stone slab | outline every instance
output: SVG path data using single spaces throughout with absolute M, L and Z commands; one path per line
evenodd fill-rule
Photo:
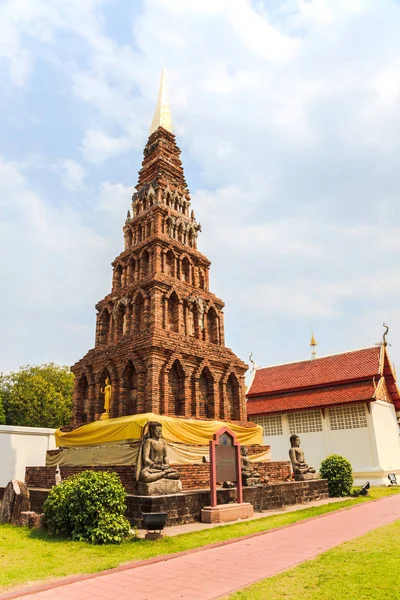
M 137 494 L 145 496 L 157 496 L 178 494 L 182 492 L 182 482 L 179 480 L 160 479 L 159 481 L 149 483 L 137 482 Z
M 201 510 L 201 522 L 206 523 L 222 523 L 244 519 L 253 517 L 254 511 L 253 506 L 249 503 L 231 503 L 233 504 L 218 505 L 214 507 L 209 506 L 205 507 Z
M 319 475 L 316 473 L 308 473 L 304 474 L 295 474 L 294 477 L 295 481 L 306 481 L 319 479 Z
M 262 485 L 261 479 L 260 478 L 248 477 L 243 477 L 242 480 L 243 486 L 249 487 L 258 485 Z
M 30 496 L 28 488 L 23 482 L 16 480 L 11 480 L 7 485 L 5 489 L 0 509 L 0 523 L 5 524 L 11 524 L 18 525 L 20 521 L 21 512 L 30 510 Z
M 20 519 L 19 524 L 22 526 L 26 526 L 30 528 L 41 528 L 43 520 L 43 514 L 39 514 L 33 511 L 22 511 L 20 515 Z
M 145 539 L 148 540 L 152 541 L 156 541 L 165 537 L 165 532 L 150 532 L 150 531 L 145 534 Z

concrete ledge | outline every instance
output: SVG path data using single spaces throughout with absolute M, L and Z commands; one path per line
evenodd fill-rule
M 206 523 L 224 523 L 241 519 L 251 518 L 254 513 L 253 506 L 249 503 L 234 503 L 230 504 L 225 504 L 212 507 L 211 506 L 205 507 L 201 510 L 201 522 Z

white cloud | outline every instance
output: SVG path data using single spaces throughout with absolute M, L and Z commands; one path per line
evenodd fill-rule
M 2 273 L 2 289 L 7 291 L 1 298 L 1 312 L 9 317 L 3 321 L 2 337 L 10 342 L 1 346 L 0 363 L 10 369 L 17 368 L 19 364 L 49 360 L 59 357 L 62 362 L 74 360 L 77 345 L 89 348 L 93 339 L 93 324 L 84 323 L 79 325 L 79 310 L 91 305 L 108 292 L 110 274 L 97 269 L 98 262 L 107 265 L 113 257 L 109 239 L 96 233 L 95 229 L 85 225 L 81 215 L 70 208 L 68 204 L 56 205 L 32 190 L 28 180 L 23 173 L 25 166 L 0 159 L 0 269 Z
M 120 183 L 114 184 L 108 182 L 104 182 L 100 185 L 99 196 L 99 208 L 113 218 L 120 224 L 122 224 L 127 211 L 131 209 L 131 202 L 133 191 L 132 187 L 126 186 Z
M 101 162 L 114 156 L 126 153 L 132 146 L 132 138 L 127 136 L 117 137 L 112 137 L 101 131 L 95 131 L 90 129 L 86 131 L 81 148 L 83 156 L 89 161 L 96 163 Z
M 57 163 L 56 167 L 56 171 L 58 171 L 62 180 L 64 186 L 67 190 L 72 191 L 84 188 L 84 182 L 86 175 L 86 171 L 77 161 L 69 159 L 62 159 Z

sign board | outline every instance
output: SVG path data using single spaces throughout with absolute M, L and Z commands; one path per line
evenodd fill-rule
M 217 482 L 223 482 L 225 481 L 236 482 L 237 473 L 236 464 L 236 450 L 233 444 L 233 438 L 225 432 L 219 439 L 219 444 L 215 446 L 216 469 L 216 478 Z
M 240 443 L 237 442 L 235 434 L 225 427 L 213 435 L 213 440 L 209 442 L 210 446 L 210 480 L 211 506 L 217 506 L 217 483 L 221 483 L 227 481 L 236 482 L 237 492 L 237 503 L 243 502 L 242 493 L 241 461 L 240 448 Z

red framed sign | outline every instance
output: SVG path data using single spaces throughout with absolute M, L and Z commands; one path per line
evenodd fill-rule
M 213 435 L 213 440 L 209 442 L 210 462 L 210 483 L 211 507 L 217 506 L 217 482 L 226 481 L 236 482 L 237 496 L 237 502 L 242 504 L 243 500 L 241 469 L 241 463 L 240 444 L 237 440 L 235 434 L 225 426 Z

